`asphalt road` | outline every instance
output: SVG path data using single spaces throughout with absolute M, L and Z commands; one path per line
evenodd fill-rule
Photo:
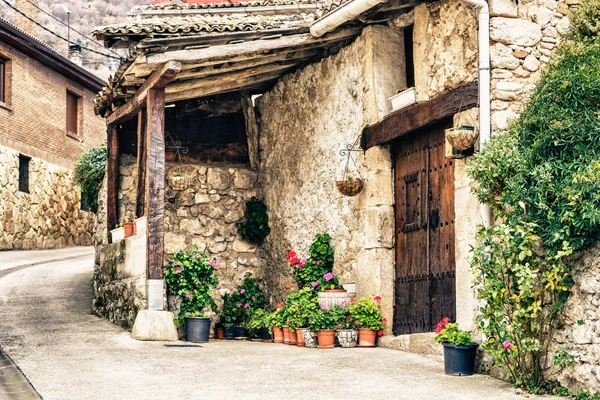
M 93 255 L 18 269 L 0 278 L 0 344 L 16 363 L 44 399 L 145 399 L 278 399 L 365 399 L 382 400 L 457 399 L 464 400 L 537 398 L 518 393 L 512 386 L 484 375 L 468 377 L 452 377 L 444 375 L 441 357 L 412 354 L 383 348 L 318 350 L 300 348 L 278 344 L 215 341 L 190 347 L 183 343 L 141 342 L 131 339 L 128 332 L 89 313 L 92 297 Z

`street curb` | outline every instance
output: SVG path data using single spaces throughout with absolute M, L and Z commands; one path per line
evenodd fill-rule
M 64 261 L 67 261 L 80 258 L 89 257 L 93 256 L 95 254 L 91 253 L 92 254 L 82 254 L 74 256 L 65 257 L 45 260 L 27 264 L 24 264 L 9 268 L 4 270 L 0 270 L 0 280 L 11 273 L 19 271 L 27 268 L 34 267 L 40 265 L 47 264 Z
M 16 400 L 25 400 L 42 399 L 42 397 L 37 391 L 32 384 L 19 367 L 5 351 L 4 351 L 0 345 L 0 364 L 2 367 L 2 371 L 0 371 L 0 392 L 4 391 L 6 395 L 9 395 L 9 398 Z M 17 372 L 13 374 L 9 374 L 1 372 L 9 368 L 13 368 Z M 9 387 L 14 387 L 12 391 L 8 391 Z

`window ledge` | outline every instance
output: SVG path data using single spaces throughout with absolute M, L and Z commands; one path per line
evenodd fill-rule
M 3 108 L 9 111 L 12 111 L 12 107 L 7 103 L 3 102 L 0 101 L 0 108 Z
M 80 140 L 79 135 L 75 134 L 77 133 L 71 133 L 73 132 L 66 131 L 66 136 L 70 137 L 71 138 L 76 140 Z

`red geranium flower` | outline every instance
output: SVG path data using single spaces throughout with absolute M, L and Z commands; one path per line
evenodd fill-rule
M 284 304 L 285 303 L 281 302 L 277 304 L 276 307 L 278 309 L 282 308 L 284 305 Z
M 288 260 L 289 259 L 293 259 L 292 258 L 296 257 L 296 253 L 293 251 L 289 251 L 287 255 Z
M 354 303 L 356 299 L 354 298 L 350 298 L 350 303 Z
M 383 336 L 383 331 L 381 330 L 377 332 L 377 334 L 379 337 Z
M 290 263 L 293 265 L 295 265 L 299 263 L 298 257 L 297 259 L 294 255 L 294 257 L 290 259 Z
M 376 301 L 380 301 L 382 300 L 381 296 L 378 295 L 374 297 L 373 300 Z
M 387 318 L 383 318 L 383 322 L 386 323 L 387 323 Z

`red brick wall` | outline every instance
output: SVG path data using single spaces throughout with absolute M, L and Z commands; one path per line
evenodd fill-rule
M 10 81 L 6 104 L 0 103 L 0 144 L 14 149 L 22 153 L 71 169 L 74 162 L 78 160 L 84 150 L 99 145 L 105 140 L 106 132 L 104 120 L 94 115 L 93 104 L 95 93 L 69 80 L 53 70 L 28 57 L 4 43 L 0 42 L 0 57 L 11 60 L 6 81 Z M 80 130 L 78 138 L 68 137 L 66 129 L 66 95 L 68 90 L 83 97 L 80 102 L 79 124 Z

